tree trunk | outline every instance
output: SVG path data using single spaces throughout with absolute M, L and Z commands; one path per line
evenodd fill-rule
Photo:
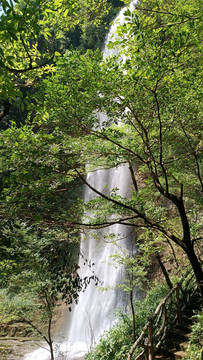
M 199 291 L 200 291 L 201 299 L 203 305 L 203 274 L 201 266 L 199 261 L 195 253 L 193 245 L 191 239 L 190 231 L 190 227 L 187 216 L 183 200 L 181 195 L 181 198 L 178 199 L 178 202 L 176 198 L 176 205 L 178 209 L 181 218 L 183 231 L 183 238 L 182 242 L 183 244 L 183 248 L 187 255 L 195 275 Z
M 50 348 L 51 360 L 54 360 L 54 354 L 53 343 L 51 333 L 52 315 L 50 319 L 49 318 L 48 333 L 48 343 Z
M 173 286 L 170 279 L 167 271 L 164 265 L 158 252 L 155 253 L 155 254 L 159 265 L 161 269 L 167 283 L 167 284 L 171 290 L 173 287 Z
M 49 344 L 51 357 L 51 360 L 54 360 L 54 352 L 52 340 Z
M 133 337 L 134 343 L 136 339 L 135 328 L 135 312 L 133 298 L 133 290 L 130 290 L 130 302 L 132 314 L 133 320 Z
M 137 193 L 138 191 L 138 187 L 134 172 L 133 167 L 129 162 L 129 168 L 131 175 L 131 176 L 135 190 L 136 190 Z
M 195 275 L 199 291 L 200 291 L 201 299 L 203 305 L 203 271 L 202 271 L 200 263 L 196 255 L 193 247 L 192 244 L 187 244 L 187 248 L 185 250 Z

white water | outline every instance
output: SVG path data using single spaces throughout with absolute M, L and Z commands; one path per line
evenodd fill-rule
M 114 56 L 119 54 L 119 49 L 118 47 L 110 48 L 109 50 L 108 45 L 108 43 L 111 42 L 113 42 L 112 43 L 116 41 L 118 37 L 116 33 L 117 28 L 119 25 L 123 25 L 125 22 L 125 17 L 124 12 L 125 14 L 126 9 L 128 9 L 132 12 L 133 11 L 137 0 L 132 0 L 129 6 L 123 7 L 115 19 L 107 35 L 104 46 L 103 51 L 103 55 L 104 59 L 110 56 Z M 122 55 L 122 58 L 124 58 L 124 55 Z
M 115 225 L 102 229 L 97 232 L 89 231 L 89 233 L 81 235 L 80 255 L 79 264 L 80 269 L 79 273 L 81 277 L 96 275 L 102 284 L 101 286 L 109 289 L 105 291 L 101 291 L 101 289 L 92 281 L 85 292 L 80 293 L 78 305 L 73 306 L 73 311 L 65 316 L 62 332 L 57 336 L 62 339 L 62 342 L 56 342 L 55 356 L 57 360 L 68 359 L 83 359 L 88 350 L 98 342 L 100 335 L 111 327 L 116 322 L 115 309 L 125 310 L 126 302 L 123 292 L 117 289 L 115 285 L 123 283 L 124 269 L 120 266 L 116 268 L 112 263 L 111 255 L 118 251 L 118 246 L 126 249 L 131 239 L 130 229 L 117 223 Z M 118 167 L 107 170 L 99 170 L 87 174 L 87 181 L 98 190 L 107 194 L 114 188 L 118 189 L 118 194 L 127 198 L 130 194 L 130 173 L 127 165 L 123 165 Z M 116 39 L 115 31 L 117 26 L 124 23 L 124 14 L 126 7 L 118 15 L 107 36 L 103 53 L 105 58 L 112 55 L 117 55 L 118 50 L 107 49 L 108 42 Z M 50 360 L 48 349 L 39 348 L 39 349 L 25 356 L 23 360 Z M 95 197 L 95 193 L 86 186 L 84 197 L 85 203 Z M 106 121 L 106 114 L 100 114 L 100 121 Z M 113 233 L 116 235 L 111 241 L 109 235 Z M 130 10 L 133 11 L 133 0 L 130 5 Z M 87 266 L 91 261 L 92 266 Z

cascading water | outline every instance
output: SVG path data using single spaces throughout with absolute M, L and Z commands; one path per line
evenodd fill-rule
M 81 241 L 81 255 L 79 263 L 81 277 L 87 276 L 91 276 L 93 271 L 104 287 L 108 287 L 106 291 L 101 291 L 100 286 L 96 287 L 94 282 L 91 282 L 86 291 L 79 296 L 79 303 L 74 308 L 70 321 L 69 329 L 67 332 L 69 342 L 73 344 L 69 354 L 70 358 L 77 359 L 83 355 L 98 341 L 99 337 L 104 331 L 109 329 L 115 321 L 114 311 L 119 308 L 123 310 L 125 303 L 123 292 L 116 289 L 116 285 L 122 283 L 124 270 L 121 266 L 117 268 L 112 264 L 111 255 L 115 253 L 119 247 L 126 247 L 128 241 L 130 236 L 130 230 L 129 228 L 116 224 L 104 229 L 100 229 L 98 234 L 91 231 L 87 236 L 83 235 Z M 87 174 L 87 182 L 98 190 L 106 193 L 115 188 L 119 188 L 118 193 L 124 197 L 128 196 L 129 186 L 129 171 L 127 165 L 123 165 L 118 167 L 107 170 L 97 170 L 96 172 Z M 94 192 L 86 187 L 85 196 L 85 202 L 96 196 Z M 90 269 L 88 267 L 84 258 L 94 264 Z M 115 234 L 113 241 L 109 238 L 110 234 Z
M 118 249 L 118 246 L 127 249 L 131 236 L 129 228 L 119 224 L 115 224 L 107 228 L 99 230 L 99 232 L 91 231 L 85 236 L 84 232 L 81 236 L 80 254 L 79 264 L 81 277 L 96 275 L 99 279 L 99 284 L 108 289 L 103 291 L 92 281 L 84 293 L 80 293 L 78 305 L 73 306 L 73 311 L 65 316 L 63 328 L 57 337 L 62 339 L 61 344 L 57 341 L 56 346 L 57 350 L 55 354 L 56 359 L 83 359 L 85 354 L 98 340 L 100 336 L 104 331 L 109 329 L 116 322 L 115 309 L 124 309 L 127 305 L 122 291 L 115 287 L 117 284 L 121 284 L 124 276 L 124 269 L 116 267 L 112 264 L 111 257 Z M 131 184 L 129 171 L 127 163 L 116 168 L 105 170 L 98 170 L 87 174 L 87 182 L 101 192 L 110 193 L 112 189 L 118 188 L 117 193 L 123 197 L 129 197 Z M 109 56 L 118 54 L 118 50 L 112 50 L 108 49 L 107 45 L 109 41 L 116 37 L 115 33 L 118 25 L 124 23 L 124 15 L 126 8 L 123 8 L 113 23 L 107 36 L 103 52 L 105 58 Z M 25 356 L 24 360 L 49 360 L 49 354 L 47 350 L 40 348 L 34 352 Z M 84 197 L 84 201 L 87 202 L 91 199 L 96 197 L 95 193 L 86 186 Z M 100 122 L 106 121 L 106 114 L 99 114 Z M 129 6 L 132 12 L 134 2 L 133 0 Z M 115 234 L 113 241 L 109 239 L 111 234 Z M 88 262 L 95 265 L 88 266 Z
M 137 0 L 132 0 L 130 4 L 127 6 L 122 8 L 121 10 L 115 19 L 108 33 L 104 44 L 103 53 L 103 58 L 105 59 L 106 57 L 118 55 L 119 54 L 119 50 L 118 46 L 117 46 L 113 48 L 108 48 L 108 44 L 111 40 L 111 42 L 117 41 L 116 40 L 118 36 L 116 33 L 117 28 L 119 25 L 123 25 L 125 22 L 125 15 L 126 9 L 128 9 L 132 12 L 134 9 Z M 122 55 L 122 57 L 123 59 L 124 55 Z

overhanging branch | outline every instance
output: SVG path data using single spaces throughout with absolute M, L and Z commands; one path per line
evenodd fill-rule
M 200 18 L 198 17 L 191 17 L 187 15 L 183 14 L 177 14 L 166 11 L 156 10 L 151 9 L 147 8 L 141 8 L 136 6 L 134 9 L 139 11 L 143 11 L 152 13 L 156 13 L 166 15 L 176 16 L 184 18 L 187 18 L 189 20 L 200 20 Z
M 87 186 L 94 192 L 98 195 L 110 202 L 116 205 L 132 212 L 136 214 L 132 217 L 139 219 L 138 218 L 143 220 L 144 224 L 143 223 L 142 227 L 147 227 L 162 233 L 164 235 L 180 246 L 184 248 L 184 245 L 180 239 L 174 235 L 168 230 L 163 228 L 160 224 L 153 222 L 146 217 L 145 215 L 135 208 L 132 207 L 119 201 L 112 198 L 104 194 L 95 188 L 90 184 L 87 182 L 85 178 L 81 175 L 77 169 L 74 169 L 80 178 L 84 183 Z M 123 220 L 120 220 L 120 224 L 121 222 Z M 105 224 L 107 225 L 105 226 L 111 226 L 109 225 Z M 127 225 L 127 224 L 123 224 L 123 225 Z M 130 225 L 132 226 L 132 224 L 129 224 Z
M 29 71 L 39 69 L 45 66 L 50 63 L 53 59 L 54 57 L 54 53 L 51 58 L 47 60 L 43 63 L 38 65 L 33 66 L 31 62 L 29 66 L 29 67 L 22 69 L 11 68 L 7 66 L 5 66 L 5 69 L 9 72 L 17 75 L 18 74 L 24 73 Z

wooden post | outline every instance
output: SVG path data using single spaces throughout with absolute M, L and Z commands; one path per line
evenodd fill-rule
M 148 360 L 148 345 L 144 345 L 144 360 Z
M 176 321 L 177 325 L 179 325 L 181 320 L 180 304 L 179 301 L 180 300 L 179 295 L 180 290 L 179 288 L 179 284 L 177 284 L 176 287 L 175 293 L 176 309 Z
M 151 318 L 147 319 L 149 320 L 148 331 L 148 360 L 153 360 L 154 358 L 153 340 L 153 329 L 152 322 Z

